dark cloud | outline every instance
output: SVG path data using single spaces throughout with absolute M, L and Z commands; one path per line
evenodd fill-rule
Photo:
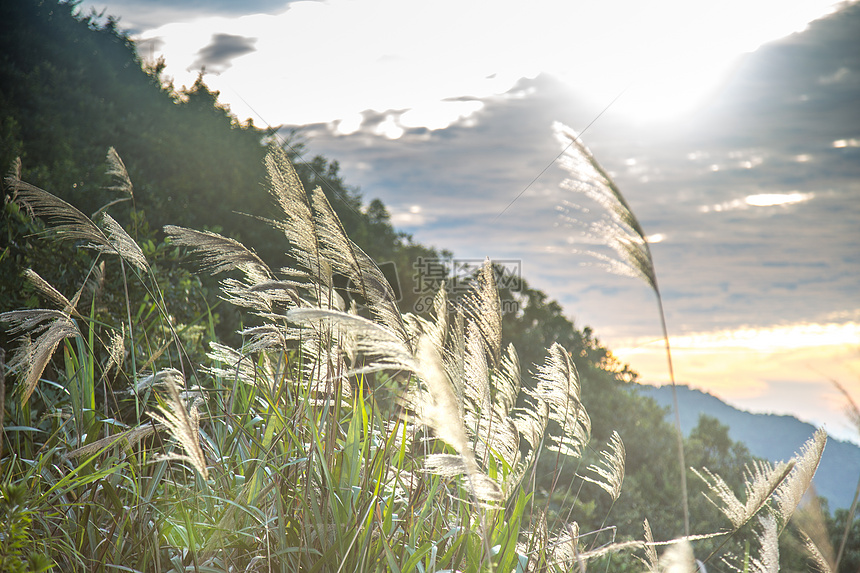
M 212 14 L 229 15 L 265 13 L 277 13 L 293 0 L 244 0 L 240 3 L 233 0 L 143 0 L 120 0 L 117 4 L 127 5 L 132 4 L 144 4 L 149 5 L 151 9 L 156 10 L 168 7 Z
M 712 107 L 708 116 L 695 124 L 695 128 L 743 146 L 754 146 L 766 142 L 771 145 L 778 140 L 782 149 L 799 152 L 812 147 L 831 145 L 834 136 L 855 134 L 860 120 L 860 108 L 857 104 L 860 91 L 860 36 L 856 33 L 860 26 L 860 4 L 855 3 L 835 14 L 812 23 L 807 30 L 764 46 L 743 61 L 731 82 L 726 86 Z
M 204 69 L 216 73 L 220 73 L 232 66 L 233 59 L 255 51 L 254 46 L 258 39 L 222 33 L 212 35 L 212 42 L 197 52 L 198 59 L 187 69 L 191 70 Z
M 98 14 L 104 11 L 105 15 L 122 15 L 119 25 L 135 34 L 169 23 L 189 21 L 208 16 L 220 16 L 235 17 L 252 14 L 277 14 L 287 9 L 289 4 L 297 0 L 244 0 L 240 2 L 233 0 L 84 0 L 79 7 L 85 14 L 94 9 Z
M 136 41 L 137 53 L 152 60 L 154 60 L 153 54 L 157 53 L 161 51 L 165 43 L 163 39 L 159 37 L 155 37 Z

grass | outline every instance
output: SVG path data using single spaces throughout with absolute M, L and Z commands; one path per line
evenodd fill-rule
M 20 381 L 7 403 L 0 477 L 7 524 L 0 560 L 25 570 L 46 566 L 37 556 L 43 553 L 56 570 L 68 571 L 585 571 L 590 563 L 616 553 L 637 554 L 650 571 L 695 569 L 691 543 L 718 535 L 728 541 L 753 519 L 762 519 L 761 550 L 754 551 L 750 568 L 771 569 L 775 540 L 814 474 L 826 437 L 821 431 L 788 465 L 752 467 L 743 501 L 717 476 L 705 471 L 717 508 L 729 518 L 730 529 L 666 541 L 653 539 L 646 520 L 642 539 L 594 547 L 575 521 L 547 523 L 545 508 L 534 502 L 534 478 L 538 457 L 578 458 L 589 443 L 591 422 L 581 399 L 579 377 L 566 349 L 555 343 L 530 378 L 523 375 L 514 347 L 501 347 L 501 311 L 491 262 L 473 278 L 471 293 L 457 305 L 440 289 L 429 317 L 400 313 L 389 284 L 372 260 L 350 241 L 320 189 L 305 191 L 284 154 L 274 147 L 266 160 L 270 190 L 281 210 L 281 219 L 268 222 L 283 232 L 293 266 L 276 272 L 242 244 L 214 233 L 167 226 L 171 243 L 196 254 L 203 269 L 221 276 L 222 297 L 255 318 L 243 331 L 241 348 L 226 347 L 210 337 L 206 366 L 195 367 L 187 358 L 194 329 L 175 323 L 145 252 L 105 210 L 97 223 L 72 206 L 12 174 L 7 180 L 21 206 L 46 220 L 54 235 L 97 253 L 92 273 L 105 258 L 119 260 L 124 279 L 126 320 L 117 326 L 99 323 L 94 303 L 81 310 L 88 282 L 69 299 L 29 271 L 28 280 L 58 308 L 15 311 L 0 316 L 19 337 L 19 347 L 7 366 Z M 616 498 L 623 487 L 625 447 L 616 433 L 605 453 L 581 475 Z M 367 311 L 364 317 L 347 307 L 334 277 L 344 276 Z M 108 162 L 125 195 L 134 193 L 121 161 L 113 154 Z M 137 280 L 147 300 L 131 301 L 128 285 Z

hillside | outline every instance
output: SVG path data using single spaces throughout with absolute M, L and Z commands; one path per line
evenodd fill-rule
M 320 188 L 346 234 L 369 257 L 384 264 L 399 280 L 394 294 L 398 310 L 426 313 L 428 305 L 415 263 L 451 260 L 453 255 L 416 242 L 394 228 L 382 201 L 366 201 L 359 190 L 342 179 L 337 162 L 309 152 L 314 141 L 271 141 L 265 132 L 232 116 L 200 77 L 193 87 L 178 89 L 161 77 L 162 66 L 142 67 L 136 46 L 110 19 L 104 25 L 76 13 L 73 4 L 31 1 L 0 2 L 0 159 L 8 167 L 16 156 L 21 158 L 21 179 L 50 191 L 87 214 L 116 199 L 111 178 L 105 175 L 104 160 L 110 146 L 120 155 L 133 187 L 133 201 L 112 204 L 110 212 L 152 256 L 151 268 L 165 287 L 165 304 L 176 324 L 199 324 L 203 316 L 217 342 L 237 346 L 243 343 L 236 331 L 261 319 L 219 298 L 220 282 L 199 272 L 200 264 L 169 243 L 161 229 L 166 224 L 212 229 L 246 244 L 273 270 L 291 264 L 287 237 L 265 224 L 250 224 L 246 213 L 266 218 L 284 215 L 262 183 L 268 179 L 262 161 L 270 147 L 281 147 L 293 163 L 305 192 Z M 681 516 L 675 482 L 664 479 L 676 464 L 672 451 L 672 428 L 662 420 L 662 409 L 631 391 L 635 374 L 614 359 L 589 327 L 578 328 L 557 302 L 519 277 L 505 286 L 499 297 L 518 309 L 501 317 L 504 346 L 514 344 L 526 383 L 535 365 L 544 364 L 548 348 L 556 343 L 568 351 L 578 371 L 584 404 L 591 417 L 591 447 L 585 467 L 598 458 L 600 450 L 617 430 L 629 452 L 626 469 L 629 489 L 616 505 L 610 497 L 599 497 L 592 512 L 579 520 L 581 527 L 599 528 L 610 508 L 621 524 L 620 535 L 641 535 L 641 515 L 647 512 L 656 536 L 668 537 L 678 530 Z M 75 293 L 99 255 L 73 245 L 41 241 L 44 222 L 34 221 L 14 203 L 14 190 L 6 186 L 0 221 L 0 312 L 48 305 L 23 277 L 29 267 L 60 293 Z M 193 372 L 208 364 L 208 341 L 199 336 L 152 365 L 147 362 L 159 346 L 167 347 L 167 339 L 141 340 L 162 327 L 148 324 L 131 331 L 126 310 L 126 286 L 119 263 L 106 261 L 104 287 L 84 293 L 80 306 L 92 309 L 107 337 L 111 328 L 130 333 L 127 342 L 135 365 L 181 367 Z M 101 393 L 125 392 L 138 374 L 132 367 L 110 378 Z M 539 475 L 551 491 L 558 463 L 546 455 L 547 470 Z M 16 348 L 5 322 L 0 325 L 0 348 Z M 128 300 L 148 297 L 144 287 L 131 283 Z M 5 421 L 14 420 L 13 400 L 6 399 Z M 45 376 L 58 379 L 64 370 L 58 362 Z M 337 276 L 338 284 L 346 295 L 348 276 Z M 566 466 L 563 484 L 573 480 L 572 466 Z M 629 414 L 620 420 L 613 414 L 620 408 Z M 108 360 L 100 348 L 94 362 Z M 55 407 L 37 403 L 33 411 Z M 635 482 L 661 487 L 635 488 Z M 158 321 L 155 312 L 142 316 Z
M 696 426 L 700 414 L 704 413 L 714 417 L 730 428 L 729 433 L 733 440 L 745 443 L 753 455 L 773 461 L 789 459 L 805 441 L 811 437 L 816 428 L 791 416 L 767 414 L 756 414 L 736 409 L 714 396 L 685 386 L 677 386 L 682 430 L 687 434 Z M 831 510 L 850 507 L 860 471 L 860 447 L 854 444 L 829 438 L 815 481 L 818 493 L 828 499 Z M 643 385 L 641 389 L 642 394 L 653 397 L 661 406 L 672 407 L 671 386 L 654 387 Z

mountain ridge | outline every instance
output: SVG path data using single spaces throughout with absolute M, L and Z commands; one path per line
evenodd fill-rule
M 744 443 L 753 455 L 773 462 L 790 459 L 813 434 L 817 428 L 790 415 L 756 414 L 741 410 L 706 392 L 679 385 L 677 389 L 682 431 L 687 435 L 698 423 L 699 415 L 704 414 L 717 418 L 722 424 L 728 425 L 731 439 Z M 829 437 L 814 482 L 818 495 L 825 497 L 831 510 L 850 507 L 853 499 L 860 470 L 860 446 Z M 671 418 L 672 395 L 671 386 L 652 386 L 641 384 L 640 394 L 653 398 L 658 404 L 670 408 L 666 418 Z

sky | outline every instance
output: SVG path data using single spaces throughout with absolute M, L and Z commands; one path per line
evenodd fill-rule
M 452 251 L 457 258 L 519 260 L 525 279 L 560 302 L 578 326 L 591 326 L 600 340 L 650 384 L 669 381 L 655 296 L 644 282 L 607 273 L 586 251 L 602 248 L 584 229 L 589 221 L 601 218 L 601 207 L 564 184 L 572 176 L 557 159 L 564 148 L 555 135 L 561 124 L 575 131 L 617 183 L 648 235 L 665 307 L 677 381 L 711 393 L 736 406 L 753 411 L 790 414 L 824 427 L 834 436 L 860 443 L 860 436 L 844 416 L 845 398 L 830 381 L 835 379 L 860 403 L 860 33 L 860 6 L 828 1 L 730 0 L 711 2 L 605 0 L 601 2 L 493 2 L 369 0 L 300 1 L 86 0 L 80 8 L 115 15 L 136 40 L 143 59 L 165 58 L 166 73 L 177 87 L 190 86 L 202 69 L 207 83 L 241 120 L 298 130 L 308 152 L 338 160 L 345 181 L 388 206 L 394 225 L 422 243 Z

